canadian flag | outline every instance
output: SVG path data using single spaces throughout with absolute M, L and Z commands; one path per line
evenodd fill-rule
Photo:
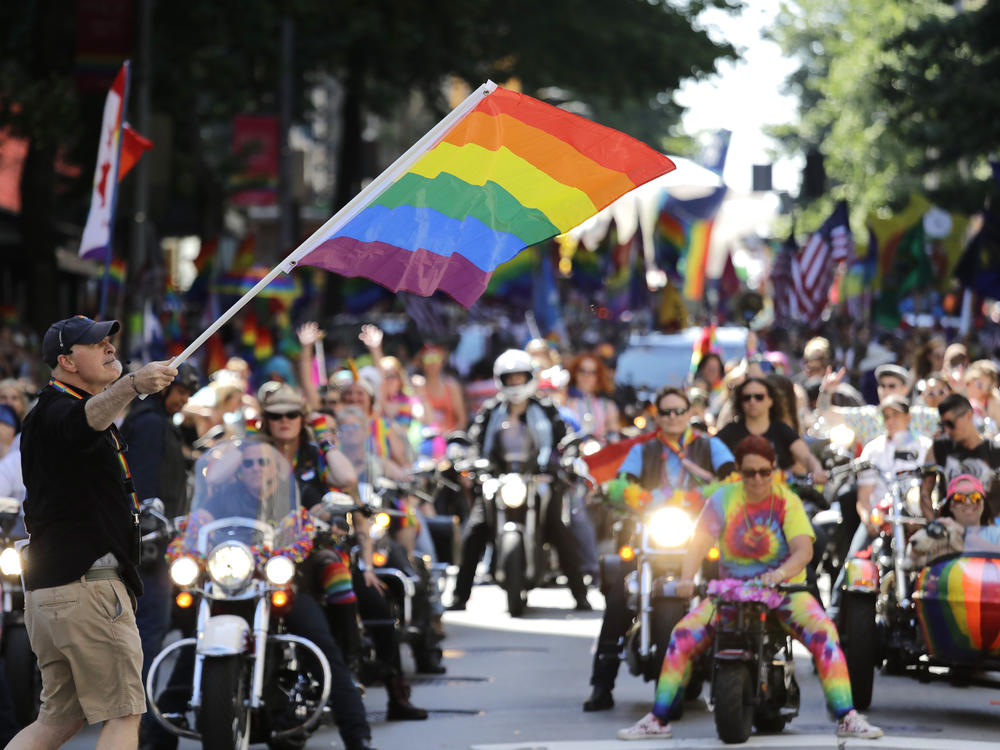
M 111 245 L 111 234 L 122 138 L 124 106 L 129 77 L 129 61 L 125 60 L 106 98 L 90 207 L 78 254 L 82 257 L 103 259 Z

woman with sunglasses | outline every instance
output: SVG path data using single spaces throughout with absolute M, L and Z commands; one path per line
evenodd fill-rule
M 720 574 L 723 578 L 754 579 L 765 585 L 805 582 L 805 568 L 812 555 L 813 533 L 800 499 L 785 486 L 774 481 L 776 453 L 768 441 L 756 435 L 743 439 L 733 452 L 742 481 L 722 486 L 707 501 L 697 521 L 694 535 L 686 554 L 676 592 L 678 596 L 692 596 L 694 588 L 693 578 L 710 547 L 718 540 L 720 552 Z M 848 673 L 837 630 L 810 593 L 798 591 L 786 594 L 781 604 L 773 611 L 787 632 L 811 652 L 830 711 L 838 721 L 836 732 L 839 737 L 877 738 L 883 734 L 854 709 Z M 702 599 L 673 629 L 658 681 L 653 710 L 634 725 L 618 732 L 619 739 L 633 740 L 671 737 L 668 715 L 682 702 L 693 662 L 711 646 L 715 623 L 726 614 L 717 610 L 712 599 Z
M 734 391 L 732 406 L 735 419 L 720 430 L 717 435 L 732 451 L 747 436 L 762 436 L 771 444 L 776 452 L 778 467 L 784 470 L 789 469 L 797 463 L 808 470 L 817 484 L 825 484 L 827 477 L 821 463 L 811 452 L 805 442 L 795 430 L 782 420 L 781 406 L 772 384 L 762 377 L 747 377 Z
M 921 383 L 920 394 L 920 401 L 929 408 L 934 409 L 949 395 L 952 393 L 952 388 L 946 376 L 942 372 L 936 371 L 927 375 Z
M 610 438 L 620 430 L 619 413 L 617 406 L 610 397 L 613 390 L 613 382 L 609 370 L 596 355 L 588 352 L 579 354 L 569 364 L 569 395 L 565 404 L 576 416 L 584 432 L 590 434 L 603 445 Z
M 914 534 L 908 547 L 910 562 L 915 568 L 930 564 L 937 558 L 959 552 L 999 554 L 1000 550 L 1000 527 L 991 523 L 988 515 L 983 485 L 975 476 L 963 474 L 956 477 L 949 483 L 946 499 L 941 509 L 941 516 L 938 521 L 948 533 L 939 537 L 925 527 Z

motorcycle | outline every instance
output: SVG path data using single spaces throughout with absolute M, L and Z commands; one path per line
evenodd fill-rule
M 675 595 L 675 585 L 680 576 L 687 545 L 693 535 L 695 513 L 672 504 L 654 509 L 626 507 L 624 516 L 618 524 L 617 535 L 623 542 L 616 554 L 602 556 L 600 560 L 601 589 L 606 591 L 615 579 L 625 578 L 626 605 L 629 611 L 635 613 L 633 623 L 626 632 L 620 656 L 628 666 L 629 672 L 647 681 L 657 681 L 672 629 L 688 610 L 689 598 Z M 691 700 L 699 696 L 706 674 L 703 662 L 699 662 L 693 671 L 686 697 Z M 708 560 L 717 559 L 718 549 L 713 547 Z M 680 718 L 682 708 L 669 718 Z
M 910 665 L 917 665 L 924 650 L 913 593 L 913 577 L 907 566 L 906 545 L 909 534 L 914 528 L 926 524 L 920 510 L 920 486 L 924 470 L 914 469 L 890 475 L 881 471 L 883 481 L 889 490 L 872 511 L 870 520 L 880 531 L 868 550 L 846 562 L 846 572 L 839 627 L 856 707 L 864 711 L 871 703 L 874 670 L 884 663 L 887 673 L 900 674 Z M 879 470 L 867 462 L 854 463 L 855 471 Z
M 213 447 L 196 461 L 196 483 L 191 509 L 171 547 L 170 577 L 179 590 L 175 601 L 180 608 L 196 608 L 195 637 L 183 638 L 163 648 L 150 665 L 146 686 L 150 709 L 157 721 L 173 734 L 200 741 L 205 749 L 245 750 L 251 742 L 266 742 L 272 750 L 300 750 L 322 716 L 331 688 L 330 666 L 322 652 L 310 641 L 286 632 L 283 619 L 294 603 L 296 564 L 311 547 L 314 528 L 307 513 L 299 507 L 296 482 L 287 461 L 268 444 L 236 439 Z M 176 684 L 178 667 L 193 664 L 190 680 L 184 689 L 189 697 L 177 712 L 160 708 L 164 696 L 155 691 L 160 668 L 172 657 L 179 658 L 171 682 Z
M 33 722 L 37 717 L 40 706 L 41 680 L 36 658 L 31 648 L 24 621 L 24 591 L 21 577 L 22 567 L 19 546 L 27 537 L 20 514 L 21 502 L 13 498 L 3 497 L 0 501 L 0 572 L 2 578 L 3 611 L 0 644 L 4 659 L 4 670 L 14 704 L 14 714 L 18 725 L 23 727 Z
M 810 590 L 808 586 L 789 584 L 767 587 L 745 581 L 712 581 L 702 589 L 715 603 L 717 610 L 723 614 L 716 626 L 711 658 L 711 695 L 717 732 L 720 739 L 729 744 L 747 742 L 753 726 L 763 732 L 780 732 L 799 712 L 800 692 L 794 673 L 792 639 L 769 613 L 787 593 Z
M 551 475 L 538 474 L 523 475 L 517 471 L 501 472 L 492 469 L 479 475 L 480 488 L 487 507 L 494 515 L 497 538 L 494 544 L 493 578 L 505 590 L 509 614 L 513 617 L 521 617 L 526 606 L 528 591 L 544 583 L 551 567 L 550 554 L 542 538 L 541 527 L 553 491 Z
M 828 475 L 828 480 L 821 490 L 814 486 L 811 475 L 790 477 L 789 484 L 801 499 L 816 535 L 813 557 L 807 568 L 807 576 L 817 600 L 823 602 L 819 594 L 819 578 L 825 574 L 831 587 L 839 575 L 859 521 L 856 510 L 857 490 L 855 475 L 850 466 L 854 456 L 855 434 L 848 426 L 839 425 L 827 431 L 820 424 L 808 439 L 810 448 L 820 461 Z

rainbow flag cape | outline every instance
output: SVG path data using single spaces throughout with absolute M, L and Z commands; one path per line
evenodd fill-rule
M 286 271 L 298 264 L 315 265 L 346 276 L 363 276 L 395 291 L 404 290 L 427 296 L 440 289 L 468 308 L 486 289 L 494 269 L 530 247 L 574 227 L 632 189 L 674 169 L 674 164 L 665 156 L 629 136 L 521 94 L 486 83 L 282 263 Z

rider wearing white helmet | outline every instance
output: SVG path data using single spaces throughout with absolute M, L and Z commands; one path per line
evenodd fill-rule
M 508 471 L 540 472 L 556 475 L 558 462 L 556 447 L 568 430 L 556 407 L 550 402 L 535 396 L 539 379 L 530 355 L 525 350 L 509 349 L 499 356 L 494 365 L 494 378 L 498 391 L 498 397 L 485 403 L 474 418 L 469 435 L 479 449 L 479 454 Z M 452 609 L 464 609 L 471 592 L 476 568 L 487 546 L 495 537 L 495 529 L 482 497 L 478 496 L 472 508 L 463 535 L 461 566 L 457 577 Z M 566 575 L 579 610 L 590 609 L 572 536 L 561 520 L 562 490 L 559 482 L 553 482 L 553 493 L 541 520 L 546 538 L 556 546 L 562 570 Z

